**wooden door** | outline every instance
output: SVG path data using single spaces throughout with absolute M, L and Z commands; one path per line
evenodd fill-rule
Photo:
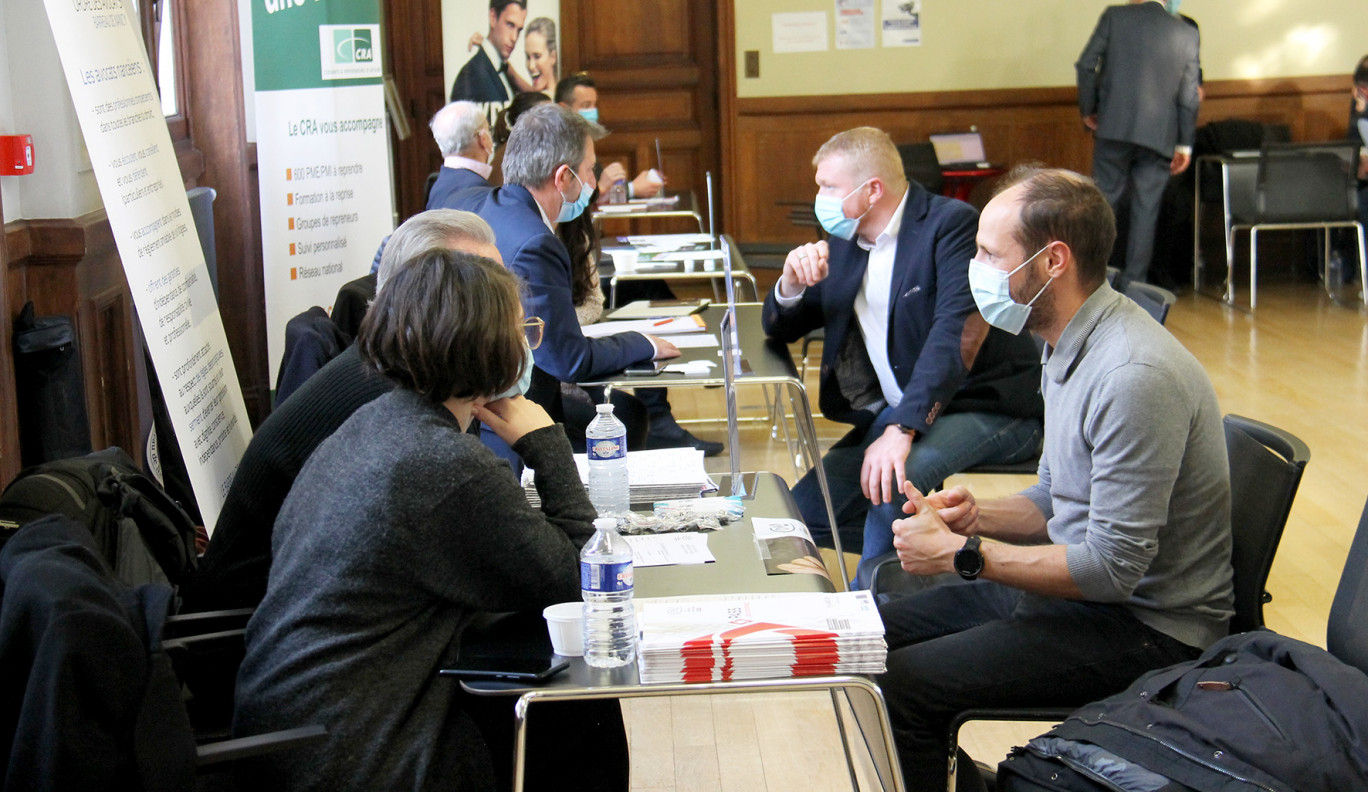
M 385 43 L 389 53 L 388 61 L 395 81 L 399 104 L 406 116 L 410 132 L 408 139 L 402 141 L 392 134 L 396 202 L 398 223 L 424 209 L 424 189 L 427 176 L 441 168 L 442 158 L 428 128 L 428 121 L 445 104 L 447 93 L 444 85 L 441 13 L 440 0 L 384 0 Z
M 711 170 L 716 180 L 719 155 L 717 108 L 717 25 L 713 3 L 683 0 L 560 0 L 562 77 L 586 70 L 597 84 L 600 121 L 612 134 L 595 144 L 600 162 L 622 161 L 631 175 L 656 166 L 656 143 L 658 139 L 668 190 L 694 190 L 701 207 L 706 210 L 705 172 Z M 611 222 L 604 230 L 607 234 L 617 230 Z

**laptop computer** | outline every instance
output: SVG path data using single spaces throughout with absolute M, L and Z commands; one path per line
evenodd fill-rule
M 934 134 L 928 136 L 935 152 L 937 160 L 942 170 L 969 170 L 989 167 L 981 135 L 976 131 Z

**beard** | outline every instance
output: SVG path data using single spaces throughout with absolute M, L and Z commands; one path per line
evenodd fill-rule
M 1013 300 L 1020 304 L 1024 305 L 1035 299 L 1024 326 L 1025 330 L 1035 332 L 1052 324 L 1055 315 L 1053 293 L 1048 287 L 1050 279 L 1040 274 L 1037 267 L 1027 269 L 1027 279 L 1021 290 L 1021 294 L 1012 294 Z

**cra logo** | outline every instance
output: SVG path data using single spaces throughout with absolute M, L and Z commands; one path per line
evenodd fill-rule
M 321 72 L 322 80 L 381 77 L 379 45 L 379 25 L 319 25 Z

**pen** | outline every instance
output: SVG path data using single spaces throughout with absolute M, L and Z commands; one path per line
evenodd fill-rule
M 657 327 L 669 324 L 673 319 L 666 319 L 660 320 L 653 323 L 652 327 Z

